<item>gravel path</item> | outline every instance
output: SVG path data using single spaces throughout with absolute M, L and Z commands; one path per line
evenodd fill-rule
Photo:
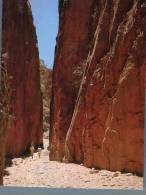
M 45 145 L 45 149 L 42 151 L 41 158 L 38 157 L 38 153 L 35 153 L 34 158 L 28 157 L 24 159 L 18 158 L 13 159 L 13 163 L 11 167 L 7 167 L 6 170 L 9 174 L 9 175 L 4 176 L 4 186 L 17 186 L 38 187 L 63 188 L 91 188 L 110 189 L 108 188 L 117 189 L 143 189 L 143 178 L 133 175 L 130 173 L 126 174 L 122 174 L 119 172 L 112 172 L 104 170 L 99 171 L 97 170 L 87 168 L 81 165 L 71 164 L 67 164 L 53 161 L 49 161 L 49 156 L 48 152 L 46 148 L 48 144 L 47 139 L 44 140 Z

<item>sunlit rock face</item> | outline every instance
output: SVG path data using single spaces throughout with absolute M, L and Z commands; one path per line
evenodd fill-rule
M 27 0 L 15 0 L 11 1 L 3 1 L 3 56 L 4 66 L 7 67 L 8 73 L 10 80 L 11 96 L 10 100 L 11 108 L 11 113 L 12 119 L 6 132 L 6 152 L 7 156 L 12 157 L 17 156 L 24 153 L 28 148 L 33 141 L 34 146 L 42 145 L 42 136 L 41 113 L 41 105 L 40 82 L 39 61 L 39 57 L 37 45 L 37 39 L 30 6 Z
M 60 20 L 57 41 L 53 74 L 53 91 L 51 107 L 50 151 L 50 159 L 60 161 L 82 163 L 88 167 L 94 167 L 102 169 L 117 170 L 141 174 L 143 173 L 144 147 L 144 65 L 146 61 L 146 52 L 144 36 L 144 24 L 146 24 L 146 6 L 143 0 L 125 0 L 121 1 L 107 0 L 85 0 L 83 4 L 76 0 L 72 0 L 66 1 L 60 0 L 59 10 Z

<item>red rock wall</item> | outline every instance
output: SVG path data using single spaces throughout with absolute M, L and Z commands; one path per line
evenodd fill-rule
M 5 132 L 7 128 L 8 124 L 9 116 L 9 100 L 8 102 L 9 97 L 7 91 L 8 87 L 7 80 L 6 72 L 2 62 L 2 60 L 0 60 L 0 92 L 0 185 L 3 185 L 3 179 L 5 163 Z
M 89 44 L 90 35 L 87 27 L 92 28 L 90 20 L 91 20 L 90 15 L 90 8 L 92 5 L 92 1 L 85 0 L 83 4 L 79 4 L 77 0 L 73 1 L 60 1 L 59 11 L 60 13 L 60 17 L 59 32 L 57 37 L 58 43 L 56 47 L 56 53 L 53 80 L 53 99 L 51 105 L 52 109 L 51 110 L 51 125 L 52 125 L 50 133 L 51 149 L 50 158 L 60 160 L 64 157 L 64 145 L 66 134 L 68 130 L 73 112 L 75 103 L 75 99 L 77 95 L 78 90 L 83 71 L 84 64 L 84 60 L 86 59 L 88 53 L 89 47 L 88 42 Z M 82 12 L 82 17 L 80 17 L 81 15 Z
M 50 153 L 50 158 L 53 160 L 81 163 L 88 167 L 94 167 L 103 169 L 136 172 L 134 173 L 143 174 L 144 144 L 144 67 L 146 56 L 146 50 L 144 42 L 144 24 L 146 20 L 146 6 L 143 0 L 98 0 L 84 1 L 84 3 L 80 3 L 76 0 L 64 1 L 60 1 L 60 23 L 56 51 L 54 70 L 53 89 L 53 97 L 51 107 Z
M 39 62 L 39 58 L 35 28 L 33 25 L 33 20 L 31 10 L 27 0 L 16 0 L 10 1 L 4 0 L 3 3 L 3 56 L 4 64 L 8 70 L 8 74 L 11 78 L 10 83 L 12 95 L 11 96 L 11 113 L 14 118 L 11 122 L 10 126 L 6 132 L 6 154 L 9 156 L 17 156 L 27 150 L 32 141 L 36 145 L 42 144 L 42 138 L 41 115 L 41 108 L 40 101 L 41 103 L 40 88 L 40 81 Z

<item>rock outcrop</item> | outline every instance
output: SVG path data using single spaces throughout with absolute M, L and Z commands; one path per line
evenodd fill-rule
M 146 5 L 144 0 L 120 0 L 116 1 L 112 0 L 85 0 L 83 4 L 77 0 L 60 0 L 59 11 L 60 21 L 57 42 L 53 75 L 53 92 L 51 106 L 50 152 L 50 159 L 55 160 L 69 162 L 83 163 L 85 166 L 111 170 L 113 171 L 118 170 L 125 172 L 131 172 L 139 174 L 143 174 L 144 156 L 144 65 L 146 61 L 146 49 L 144 24 L 146 24 Z
M 50 69 L 45 65 L 43 60 L 40 60 L 40 76 L 41 88 L 42 96 L 43 112 L 43 132 L 45 132 L 49 130 L 50 124 L 49 125 L 50 119 L 50 105 L 52 89 L 52 70 Z
M 10 78 L 11 94 L 10 102 L 11 108 L 10 112 L 13 119 L 12 119 L 6 132 L 6 156 L 11 157 L 18 156 L 26 152 L 32 141 L 35 146 L 42 145 L 42 123 L 41 119 L 42 115 L 41 110 L 40 76 L 39 63 L 39 58 L 35 28 L 33 24 L 33 19 L 30 6 L 27 0 L 14 0 L 12 1 L 3 1 L 3 59 L 4 65 L 7 69 L 9 78 Z

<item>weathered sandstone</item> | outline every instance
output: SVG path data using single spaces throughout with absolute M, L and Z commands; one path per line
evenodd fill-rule
M 146 59 L 146 48 L 144 24 L 146 24 L 146 6 L 145 1 L 139 0 L 98 0 L 100 1 L 92 0 L 91 1 L 85 0 L 83 4 L 77 0 L 64 1 L 60 0 L 59 14 L 60 18 L 59 30 L 57 40 L 56 53 L 53 74 L 53 91 L 51 107 L 50 151 L 50 156 L 51 160 L 81 163 L 88 167 L 93 167 L 111 170 L 129 171 L 134 173 L 143 174 L 144 156 L 144 71 Z
M 40 78 L 41 88 L 42 96 L 43 112 L 43 132 L 45 132 L 49 130 L 50 114 L 50 105 L 52 89 L 52 70 L 47 67 L 44 63 L 43 60 L 40 60 Z M 47 138 L 49 136 L 49 132 L 48 134 Z
M 37 145 L 42 145 L 42 136 L 41 113 L 41 104 L 40 81 L 39 62 L 39 58 L 35 28 L 33 24 L 33 20 L 30 6 L 27 0 L 17 0 L 9 1 L 5 0 L 7 1 L 3 1 L 3 57 L 4 65 L 7 69 L 10 80 L 11 92 L 11 96 L 10 100 L 12 120 L 5 134 L 6 136 L 6 156 L 11 157 L 18 156 L 26 152 L 28 148 L 32 142 L 37 148 Z

